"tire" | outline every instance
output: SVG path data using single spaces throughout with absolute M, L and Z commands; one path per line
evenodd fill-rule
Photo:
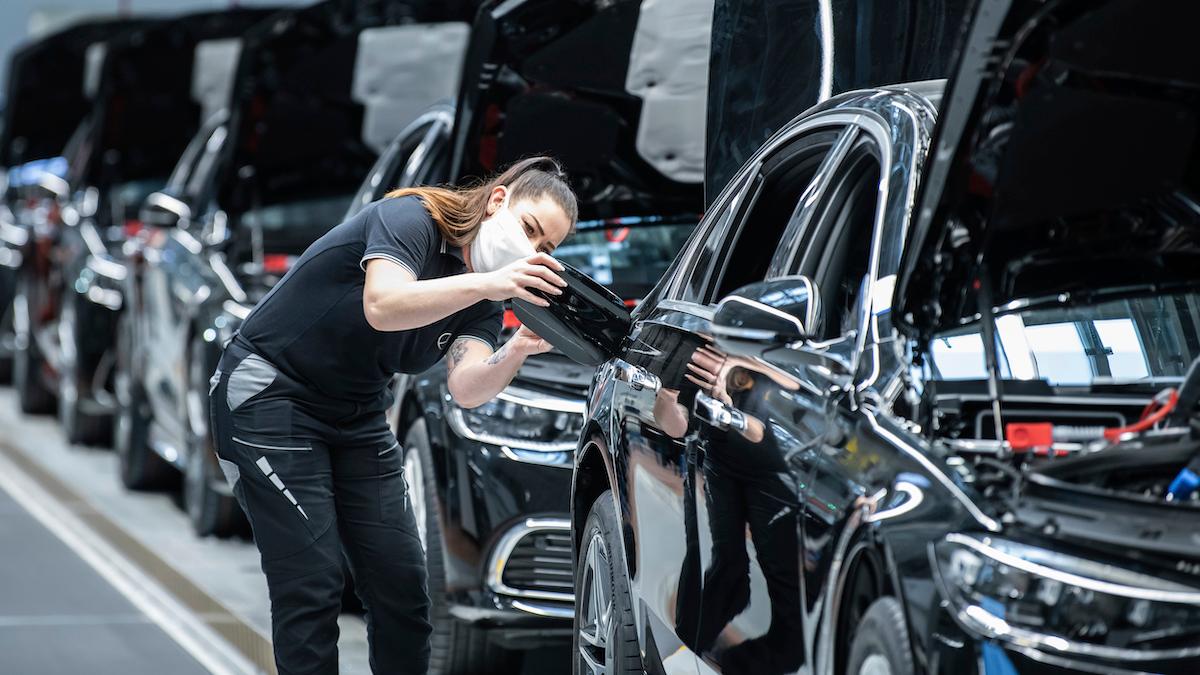
M 895 598 L 889 596 L 877 599 L 870 605 L 856 628 L 849 655 L 847 672 L 851 675 L 914 675 L 913 659 L 905 615 L 900 604 Z
M 419 529 L 424 521 L 421 539 L 426 551 L 428 576 L 428 589 L 431 602 L 430 620 L 433 625 L 429 675 L 473 675 L 477 673 L 502 673 L 515 671 L 518 655 L 493 643 L 485 631 L 462 622 L 451 616 L 446 590 L 446 578 L 439 504 L 436 498 L 436 483 L 426 421 L 420 418 L 407 429 L 404 442 L 406 482 L 410 476 L 419 475 L 419 479 L 410 481 L 410 494 Z
M 72 444 L 98 445 L 111 437 L 110 417 L 106 415 L 96 415 L 87 413 L 82 410 L 80 392 L 91 386 L 81 380 L 78 361 L 79 347 L 76 330 L 78 325 L 76 310 L 72 299 L 66 299 L 60 317 L 60 333 L 64 342 L 70 341 L 71 349 L 64 349 L 57 398 L 58 419 L 68 442 Z M 68 359 L 67 353 L 74 355 Z
M 601 494 L 593 504 L 583 531 L 575 574 L 576 599 L 573 638 L 573 675 L 593 675 L 600 672 L 609 675 L 640 675 L 644 672 L 634 619 L 628 574 L 621 555 L 622 548 L 613 495 L 610 489 Z
M 185 397 L 187 448 L 187 459 L 183 480 L 183 503 L 196 534 L 202 537 L 211 536 L 226 538 L 248 527 L 248 523 L 235 498 L 218 490 L 214 486 L 225 480 L 217 462 L 209 421 L 209 404 L 208 381 L 215 367 L 207 356 L 207 344 L 197 336 L 192 341 L 188 352 L 187 379 Z
M 148 432 L 150 424 L 149 407 L 132 363 L 132 350 L 134 346 L 131 320 L 124 313 L 119 321 L 115 388 L 118 407 L 113 427 L 113 448 L 118 456 L 118 468 L 122 483 L 131 490 L 154 490 L 172 487 L 179 481 L 179 471 L 151 449 L 148 444 Z
M 44 364 L 39 352 L 33 335 L 32 312 L 30 307 L 26 281 L 22 280 L 18 285 L 18 289 L 14 299 L 13 312 L 23 312 L 25 318 L 23 330 L 16 334 L 13 356 L 13 383 L 21 411 L 27 414 L 53 414 L 56 398 L 54 394 L 44 383 L 41 374 Z

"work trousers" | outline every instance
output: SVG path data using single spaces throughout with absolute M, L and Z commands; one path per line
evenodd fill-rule
M 376 401 L 363 403 L 325 398 L 286 375 L 236 340 L 229 344 L 210 383 L 212 425 L 219 463 L 251 525 L 270 594 L 274 654 L 279 675 L 320 674 L 337 675 L 338 614 L 344 585 L 342 557 L 344 548 L 356 589 L 365 609 L 372 672 L 426 674 L 429 662 L 431 629 L 424 554 L 402 474 L 402 450 L 386 421 L 387 392 Z

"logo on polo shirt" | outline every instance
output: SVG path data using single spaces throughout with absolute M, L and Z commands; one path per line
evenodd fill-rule
M 439 336 L 437 343 L 438 349 L 444 349 L 450 340 L 452 336 L 451 332 L 446 332 Z

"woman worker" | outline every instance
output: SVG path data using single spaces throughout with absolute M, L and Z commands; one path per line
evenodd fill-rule
M 428 668 L 430 627 L 424 555 L 402 477 L 402 451 L 385 418 L 392 374 L 423 372 L 448 353 L 448 391 L 461 407 L 481 406 L 507 386 L 528 356 L 549 350 L 549 345 L 524 327 L 495 350 L 502 323 L 501 301 L 512 297 L 547 306 L 532 290 L 559 295 L 561 265 L 548 254 L 573 230 L 578 203 L 559 166 L 548 158 L 523 159 L 483 185 L 461 189 L 422 187 L 396 190 L 319 238 L 253 310 L 225 350 L 209 389 L 218 460 L 251 524 L 269 587 L 275 660 L 280 674 L 337 673 L 337 622 L 343 586 L 341 551 L 346 548 L 356 588 L 366 608 L 371 667 L 375 673 L 425 673 Z

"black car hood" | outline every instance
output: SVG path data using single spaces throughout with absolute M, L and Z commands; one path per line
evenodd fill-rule
M 782 126 L 804 110 L 831 96 L 851 90 L 904 82 L 944 78 L 949 74 L 970 0 L 849 0 L 827 3 L 810 0 L 715 0 L 709 73 L 705 197 L 710 204 L 742 165 Z
M 647 52 L 636 43 L 648 22 L 658 18 L 638 0 L 577 0 L 569 3 L 543 0 L 493 0 L 484 5 L 475 21 L 464 67 L 455 125 L 451 177 L 455 180 L 484 176 L 521 157 L 545 153 L 562 160 L 580 199 L 581 219 L 699 210 L 702 197 L 704 66 L 707 56 L 707 17 L 688 12 L 705 4 L 679 0 L 657 4 L 687 14 L 692 29 L 685 36 L 662 31 L 662 41 L 680 39 L 677 60 L 699 59 L 700 68 L 674 68 L 650 57 L 644 70 L 630 70 Z M 662 117 L 653 89 L 661 84 L 662 88 L 678 87 L 681 102 L 695 100 L 693 105 L 681 105 L 673 119 Z
M 1200 164 L 1197 160 L 1197 113 L 1200 108 L 1200 60 L 1183 57 L 1179 46 L 1191 43 L 1193 27 L 1200 21 L 1200 6 L 1193 3 L 1156 3 L 1152 11 L 1136 0 L 1050 2 L 982 0 L 973 14 L 965 50 L 947 90 L 895 296 L 894 310 L 901 326 L 924 335 L 974 319 L 983 302 L 997 308 L 1028 301 L 1072 302 L 1142 288 L 1194 283 L 1200 258 Z
M 12 55 L 9 62 L 3 121 L 0 125 L 0 165 L 8 167 L 61 154 L 68 139 L 90 108 L 91 103 L 84 93 L 85 62 L 88 48 L 133 28 L 148 25 L 149 19 L 93 21 L 77 24 L 20 47 Z

